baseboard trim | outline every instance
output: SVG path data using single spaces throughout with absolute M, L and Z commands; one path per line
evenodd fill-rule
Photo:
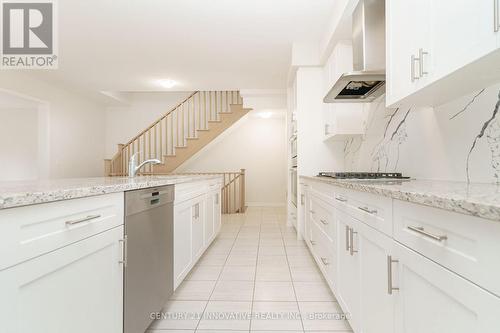
M 285 203 L 275 202 L 246 202 L 247 207 L 285 207 Z

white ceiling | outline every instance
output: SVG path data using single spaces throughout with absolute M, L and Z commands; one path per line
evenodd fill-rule
M 78 0 L 58 1 L 59 11 L 59 69 L 54 71 L 38 71 L 33 74 L 44 79 L 63 84 L 71 88 L 87 92 L 108 91 L 154 91 L 166 90 L 157 84 L 158 79 L 171 78 L 181 83 L 172 90 L 219 89 L 273 89 L 286 87 L 286 79 L 290 62 L 292 42 L 314 42 L 319 41 L 329 19 L 335 0 Z

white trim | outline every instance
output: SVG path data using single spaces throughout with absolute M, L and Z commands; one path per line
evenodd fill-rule
M 246 205 L 249 207 L 285 207 L 285 203 L 279 202 L 246 202 Z

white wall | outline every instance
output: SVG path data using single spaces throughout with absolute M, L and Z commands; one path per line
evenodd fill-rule
M 1 168 L 0 177 L 0 181 L 15 180 L 33 180 L 39 178 L 38 167 L 38 111 L 36 107 L 26 108 L 2 107 L 0 110 L 0 124 L 3 124 L 0 133 L 0 162 Z
M 238 171 L 246 168 L 246 197 L 247 205 L 284 205 L 286 193 L 286 145 L 285 136 L 286 128 L 284 111 L 273 111 L 271 118 L 263 119 L 258 114 L 263 111 L 258 109 L 249 113 L 219 137 L 181 166 L 175 172 L 207 172 Z
M 149 93 L 145 92 L 143 93 L 131 93 L 127 94 L 128 105 L 106 108 L 105 115 L 105 152 L 106 158 L 112 158 L 117 152 L 117 144 L 125 144 L 133 137 L 146 128 L 152 123 L 192 93 L 190 92 L 157 92 Z
M 56 85 L 36 79 L 33 75 L 18 71 L 2 71 L 0 78 L 0 88 L 5 92 L 23 96 L 24 98 L 36 101 L 39 105 L 38 110 L 40 128 L 47 133 L 39 133 L 38 146 L 39 160 L 46 159 L 48 167 L 47 173 L 40 178 L 60 178 L 102 176 L 104 168 L 104 108 L 98 104 L 65 89 L 60 85 Z M 11 125 L 7 122 L 0 122 L 0 131 L 6 131 Z M 18 161 L 14 156 L 9 156 L 9 160 L 15 165 L 21 167 L 22 162 Z M 47 143 L 44 147 L 40 145 L 41 141 L 40 134 L 46 135 Z M 24 133 L 18 132 L 17 137 L 23 135 Z M 1 149 L 0 154 L 6 153 Z M 16 140 L 11 134 L 11 139 Z

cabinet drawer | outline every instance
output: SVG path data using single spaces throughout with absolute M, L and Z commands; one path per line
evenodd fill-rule
M 0 270 L 91 236 L 123 224 L 124 216 L 124 205 L 123 192 L 78 199 L 0 210 L 0 261 Z
M 500 296 L 500 261 L 498 257 L 500 250 L 500 223 L 479 218 L 438 209 L 395 200 L 394 205 L 394 238 L 401 243 L 431 259 L 441 265 L 446 267 L 482 287 Z
M 394 241 L 392 253 L 397 262 L 393 263 L 392 276 L 392 283 L 400 290 L 395 290 L 392 295 L 395 301 L 395 333 L 420 333 L 424 332 L 447 333 L 468 333 L 472 332 L 489 333 L 498 332 L 499 322 L 498 315 L 500 311 L 500 298 L 490 293 L 417 253 Z
M 180 203 L 204 194 L 208 191 L 209 185 L 208 181 L 202 181 L 200 182 L 196 182 L 180 184 L 175 184 L 175 202 Z
M 314 194 L 311 194 L 310 207 L 311 220 L 315 222 L 318 226 L 326 235 L 330 241 L 336 239 L 335 226 L 335 208 L 324 201 Z
M 376 195 L 369 193 L 344 189 L 335 187 L 335 194 L 334 201 L 335 207 L 347 213 L 353 217 L 386 234 L 387 235 L 392 236 L 392 199 L 378 195 Z
M 335 253 L 334 248 L 335 250 L 334 244 L 330 238 L 324 233 L 316 223 L 312 223 L 311 230 L 312 235 L 311 238 L 311 247 L 313 255 L 316 261 L 326 280 L 332 285 L 334 281 Z

